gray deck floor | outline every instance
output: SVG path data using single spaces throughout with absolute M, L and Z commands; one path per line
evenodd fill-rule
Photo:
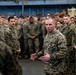
M 37 60 L 33 61 L 32 61 L 29 59 L 19 59 L 19 62 L 22 67 L 23 73 L 23 75 L 45 75 L 44 71 L 43 70 L 43 62 Z M 0 75 L 2 75 L 1 73 Z
M 29 59 L 20 59 L 19 62 L 22 67 L 23 71 L 23 75 L 45 75 L 45 74 L 43 70 L 43 62 L 37 60 L 33 61 L 32 61 Z

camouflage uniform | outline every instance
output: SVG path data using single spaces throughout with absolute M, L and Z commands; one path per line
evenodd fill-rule
M 75 24 L 64 24 L 64 25 L 61 29 L 63 30 L 61 31 L 65 36 L 67 41 L 68 53 L 66 61 L 67 73 L 70 74 L 74 73 L 75 71 L 75 50 L 73 48 L 76 44 L 75 36 L 76 38 L 75 34 L 76 36 L 76 32 L 75 27 L 76 29 Z
M 0 25 L 0 40 L 5 41 L 4 34 L 4 26 Z
M 7 27 L 5 31 L 5 42 L 9 47 L 10 45 L 10 47 L 14 54 L 16 53 L 16 50 L 19 50 L 20 46 L 19 42 L 15 33 L 15 32 L 14 28 L 8 27 Z
M 25 52 L 24 53 L 25 55 L 23 56 L 28 58 L 29 56 L 28 43 L 28 37 L 25 35 L 27 34 L 26 31 L 26 24 L 27 26 L 26 21 L 23 25 L 23 30 L 24 42 Z
M 21 24 L 17 24 L 13 27 L 15 28 L 15 32 L 17 37 L 20 37 L 22 34 L 21 27 L 22 29 Z
M 70 53 L 71 53 L 73 49 L 72 44 L 72 39 L 71 41 L 73 32 L 70 28 L 70 25 L 65 23 L 61 26 L 60 32 L 61 30 L 61 34 L 62 32 L 66 38 L 67 43 L 68 53 L 66 60 L 66 62 L 67 72 L 65 72 L 69 74 L 71 72 L 70 63 Z
M 60 28 L 59 30 L 62 34 L 66 36 L 66 35 L 68 31 L 68 24 L 64 23 L 63 23 Z
M 25 26 L 25 30 L 24 28 L 25 32 L 24 36 L 26 36 L 28 40 L 28 42 L 29 50 L 30 54 L 34 53 L 34 49 L 35 47 L 35 52 L 38 51 L 39 51 L 39 38 L 38 37 L 40 33 L 39 28 L 39 24 L 38 26 L 37 22 L 33 22 L 32 24 L 29 22 L 27 22 Z M 30 38 L 30 36 L 35 36 L 35 38 L 33 39 Z M 34 45 L 34 46 L 33 47 L 33 45 Z
M 76 51 L 74 50 L 74 46 L 76 46 L 76 28 L 75 24 L 70 24 L 69 29 L 70 30 L 68 34 L 69 35 L 67 40 L 68 42 L 67 41 L 68 45 L 68 68 L 67 68 L 69 73 L 71 74 L 75 73 L 74 74 L 76 73 L 75 69 L 76 67 L 75 64 L 76 66 L 76 62 L 75 59 L 76 61 L 75 55 Z
M 17 36 L 20 43 L 20 45 L 21 53 L 19 54 L 21 57 L 21 58 L 25 56 L 26 52 L 25 47 L 24 38 L 23 27 L 23 23 L 18 23 L 15 27 Z
M 3 75 L 22 75 L 22 70 L 19 64 L 15 59 L 13 56 L 11 49 L 10 50 L 9 46 L 7 46 L 4 42 L 0 41 L 0 71 L 2 74 Z
M 46 62 L 45 61 L 44 68 L 46 75 L 63 75 L 64 74 L 66 70 L 65 63 L 65 58 L 67 53 L 67 49 L 66 42 L 64 35 L 63 35 L 58 31 L 56 30 L 55 32 L 48 34 L 48 32 L 45 38 L 44 37 L 44 42 L 43 51 L 39 52 L 38 55 L 39 56 L 43 55 L 44 54 L 46 53 L 44 52 L 48 52 L 50 55 L 50 61 Z
M 44 37 L 46 32 L 44 31 L 46 31 L 44 26 L 39 20 L 38 22 L 39 28 L 39 32 L 40 34 L 38 36 L 40 44 L 40 50 L 42 50 L 43 43 Z

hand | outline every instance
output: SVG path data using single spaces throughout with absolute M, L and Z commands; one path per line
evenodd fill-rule
M 21 36 L 16 37 L 19 39 Z
M 15 51 L 19 54 L 21 51 L 22 50 L 19 50 Z
M 76 49 L 76 46 L 74 46 L 74 49 Z
M 29 59 L 34 60 L 37 58 L 37 54 L 35 53 L 33 54 L 31 54 L 31 58 Z
M 44 62 L 46 62 L 50 60 L 50 54 L 49 53 L 45 53 L 45 55 L 40 57 L 41 58 L 37 58 L 40 60 Z
M 36 37 L 34 36 L 30 36 L 31 39 L 34 39 Z

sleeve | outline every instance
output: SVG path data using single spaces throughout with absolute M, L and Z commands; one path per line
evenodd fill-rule
M 23 28 L 24 38 L 27 38 L 25 37 L 29 38 L 30 36 L 28 29 L 28 26 L 26 22 L 23 26 Z
M 6 30 L 5 35 L 5 42 L 9 47 L 10 45 L 10 48 L 14 51 L 19 50 L 20 46 L 18 39 L 15 37 L 13 37 L 11 31 L 7 32 Z
M 37 28 L 36 32 L 37 30 L 37 32 L 35 36 L 36 37 L 38 37 L 41 32 L 41 25 L 42 27 L 41 23 L 36 23 L 37 25 L 36 24 Z
M 73 42 L 73 47 L 76 46 L 76 27 L 75 25 L 74 31 Z
M 39 57 L 44 55 L 44 50 L 41 50 L 41 51 L 37 53 L 38 58 Z
M 9 41 L 11 37 L 12 39 L 10 31 L 7 32 L 6 30 L 4 34 L 5 34 L 5 43 L 11 47 L 12 49 L 13 45 L 11 41 Z M 9 38 L 9 36 L 10 36 L 10 37 Z
M 64 36 L 58 36 L 57 47 L 57 52 L 54 52 L 54 53 L 50 55 L 52 61 L 53 60 L 61 60 L 65 58 L 67 53 L 67 49 L 66 40 Z

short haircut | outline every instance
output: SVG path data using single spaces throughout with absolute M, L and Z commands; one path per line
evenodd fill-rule
M 12 17 L 11 15 L 8 19 L 9 22 L 11 20 L 9 19 L 14 19 L 13 15 Z
M 45 22 L 48 20 L 53 22 L 55 25 L 54 19 L 52 18 L 48 18 L 50 19 L 45 19 Z
M 59 16 L 59 12 L 57 12 L 53 15 L 55 16 Z
M 65 17 L 64 16 L 64 13 L 60 13 L 59 16 L 61 18 Z

